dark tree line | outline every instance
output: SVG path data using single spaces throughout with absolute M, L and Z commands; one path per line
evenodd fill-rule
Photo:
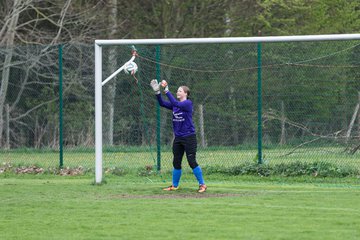
M 99 1 L 67 0 L 68 1 L 6 0 L 0 2 L 0 145 L 6 147 L 56 147 L 58 143 L 58 44 L 63 45 L 65 145 L 73 146 L 80 145 L 93 146 L 94 107 L 93 102 L 93 43 L 95 39 L 217 37 L 257 36 L 260 30 L 263 36 L 317 34 L 354 33 L 359 32 L 360 20 L 360 7 L 358 1 L 337 1 L 315 0 L 289 1 L 280 0 L 264 1 L 243 0 L 239 1 L 228 0 L 142 1 L 103 0 Z M 275 68 L 264 70 L 264 76 L 267 80 L 264 90 L 265 132 L 271 142 L 277 142 L 281 137 L 281 112 L 287 112 L 287 136 L 301 136 L 309 132 L 324 135 L 348 128 L 357 100 L 359 89 L 359 47 L 352 43 L 325 45 L 320 48 L 314 48 L 310 44 L 264 48 L 264 64 L 291 62 L 295 64 L 305 58 L 314 58 L 351 47 L 346 53 L 335 59 L 328 58 L 313 62 L 312 66 L 288 65 L 280 72 Z M 195 75 L 164 68 L 162 72 L 163 76 L 174 79 L 174 84 L 181 81 L 175 78 L 183 73 L 183 78 L 188 78 L 187 83 L 196 89 L 207 90 L 196 94 L 197 104 L 205 106 L 205 130 L 209 144 L 219 144 L 234 145 L 253 140 L 256 126 L 253 120 L 256 83 L 252 82 L 244 83 L 245 79 L 256 79 L 256 70 L 247 71 L 243 74 L 214 76 L 208 73 Z M 110 144 L 138 144 L 145 141 L 141 134 L 135 134 L 140 140 L 129 140 L 142 125 L 127 112 L 135 107 L 122 107 L 129 103 L 124 98 L 138 97 L 138 91 L 132 95 L 126 95 L 131 89 L 127 83 L 117 83 L 113 82 L 106 87 L 106 105 L 104 109 L 105 143 Z M 237 54 L 231 61 L 234 68 L 241 66 L 255 67 L 256 61 L 255 52 L 242 48 L 232 50 Z M 162 49 L 163 60 L 174 65 L 189 61 L 188 56 L 178 54 L 170 49 Z M 197 56 L 191 67 L 198 69 L 218 67 L 219 63 L 214 62 L 208 66 L 203 65 L 215 54 L 211 52 Z M 108 50 L 109 68 L 105 70 L 111 73 L 126 57 L 117 57 L 117 51 Z M 214 78 L 229 78 L 230 85 L 221 93 L 215 90 L 220 87 Z M 329 94 L 328 102 L 315 101 L 319 90 Z M 340 118 L 336 123 L 331 121 L 325 127 L 314 124 L 334 116 Z M 220 134 L 225 131 L 231 131 L 226 139 L 219 140 L 213 132 Z M 334 64 L 339 67 L 325 70 L 313 66 Z M 295 112 L 304 105 L 314 115 L 308 116 L 303 111 Z M 292 94 L 301 94 L 308 96 L 306 101 L 297 100 Z M 288 78 L 292 78 L 299 88 L 295 91 Z M 248 58 L 236 58 L 236 56 L 248 54 Z M 194 81 L 195 78 L 208 79 L 208 81 Z M 331 79 L 321 85 L 321 79 Z M 153 73 L 143 74 L 142 80 Z M 337 115 L 346 107 L 345 114 Z M 218 96 L 219 102 L 209 96 Z M 310 80 L 318 82 L 313 87 Z M 299 54 L 303 51 L 314 55 Z M 164 129 L 169 127 L 163 120 Z M 295 54 L 289 55 L 289 48 Z M 164 136 L 167 143 L 170 137 Z M 295 127 L 300 121 L 303 125 Z M 149 67 L 153 72 L 154 66 Z

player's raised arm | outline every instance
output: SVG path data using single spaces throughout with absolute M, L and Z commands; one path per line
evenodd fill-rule
M 170 110 L 172 110 L 172 104 L 169 102 L 164 101 L 161 96 L 160 91 L 160 84 L 156 81 L 158 80 L 154 79 L 150 81 L 150 85 L 152 88 L 156 96 L 160 106 L 164 107 Z

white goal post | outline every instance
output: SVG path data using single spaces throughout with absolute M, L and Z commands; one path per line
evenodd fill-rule
M 95 40 L 95 183 L 99 184 L 103 181 L 102 148 L 103 148 L 102 143 L 103 134 L 102 129 L 102 86 L 123 70 L 125 64 L 103 81 L 102 70 L 102 46 L 117 45 L 136 45 L 140 44 L 157 45 L 167 44 L 171 45 L 178 44 L 204 44 L 215 43 L 219 44 L 224 43 L 253 43 L 276 42 L 312 41 L 322 41 L 345 40 L 360 40 L 360 34 L 332 34 L 328 35 L 313 35 L 291 36 L 280 36 L 258 37 L 244 37 L 210 38 L 198 38 L 154 39 L 136 39 L 102 40 Z M 134 61 L 135 56 L 132 57 L 128 62 Z

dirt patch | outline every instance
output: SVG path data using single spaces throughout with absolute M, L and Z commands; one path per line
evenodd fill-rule
M 230 193 L 193 193 L 181 194 L 175 193 L 173 194 L 167 194 L 147 195 L 136 195 L 126 194 L 112 195 L 112 198 L 127 199 L 187 199 L 194 198 L 192 199 L 203 198 L 217 198 L 236 197 L 253 196 L 257 194 L 251 193 L 240 193 L 236 194 Z

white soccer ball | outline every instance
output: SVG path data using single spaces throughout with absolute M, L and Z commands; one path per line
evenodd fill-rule
M 136 63 L 134 62 L 130 62 L 126 64 L 124 70 L 124 71 L 126 74 L 130 74 L 132 75 L 136 73 L 138 69 L 138 67 Z

